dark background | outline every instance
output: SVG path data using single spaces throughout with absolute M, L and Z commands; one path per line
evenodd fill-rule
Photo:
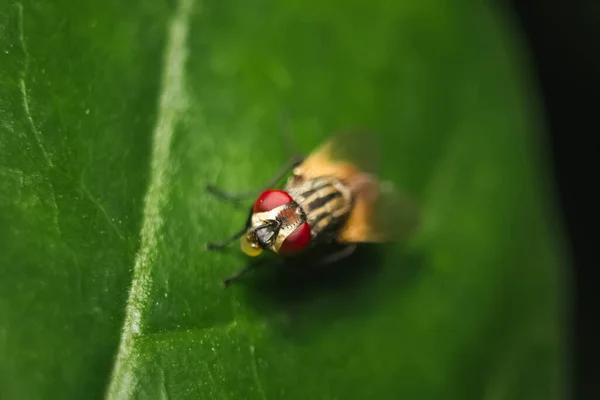
M 570 290 L 574 295 L 571 317 L 570 359 L 574 396 L 579 399 L 600 398 L 600 364 L 598 346 L 600 331 L 596 325 L 599 305 L 597 270 L 599 266 L 592 246 L 595 242 L 596 212 L 598 205 L 598 176 L 597 169 L 600 108 L 600 1 L 514 0 L 510 3 L 530 50 L 541 91 L 547 127 L 549 133 L 554 174 L 559 192 L 559 204 L 562 210 L 562 224 L 566 228 L 569 241 L 569 249 L 572 260 L 572 280 L 576 286 Z

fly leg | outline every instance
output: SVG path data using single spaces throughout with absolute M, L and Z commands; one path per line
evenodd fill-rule
M 317 262 L 318 266 L 334 263 L 353 254 L 357 247 L 357 243 L 349 244 L 340 250 L 324 257 Z
M 220 242 L 210 242 L 206 243 L 206 249 L 209 250 L 214 250 L 223 248 L 230 244 L 232 242 L 238 239 L 246 233 L 247 229 L 246 225 L 244 228 L 237 232 L 232 235 L 226 239 Z
M 264 258 L 262 259 L 257 260 L 254 262 L 250 263 L 224 280 L 223 281 L 222 283 L 225 288 L 229 286 L 230 284 L 235 282 L 237 281 L 244 275 L 250 271 L 263 264 L 265 260 Z
M 294 142 L 292 132 L 289 115 L 285 109 L 280 112 L 280 123 L 282 127 L 282 140 L 284 141 L 284 145 L 287 153 L 298 157 L 297 147 Z
M 212 185 L 207 185 L 206 190 L 212 194 L 225 201 L 237 201 L 255 197 L 263 191 L 271 188 L 289 172 L 302 163 L 303 159 L 304 158 L 296 156 L 291 158 L 288 162 L 281 167 L 262 188 L 253 191 L 237 193 L 228 193 Z
M 226 239 L 220 242 L 210 242 L 205 245 L 207 250 L 212 250 L 221 249 L 225 247 L 231 243 L 245 234 L 249 228 L 251 224 L 251 220 L 253 212 L 251 208 L 244 227 Z

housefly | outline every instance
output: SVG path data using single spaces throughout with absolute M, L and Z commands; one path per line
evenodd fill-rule
M 337 261 L 353 253 L 358 244 L 391 242 L 407 237 L 417 227 L 418 213 L 415 204 L 406 196 L 402 194 L 389 182 L 381 181 L 378 177 L 378 147 L 372 134 L 360 132 L 349 132 L 335 135 L 307 156 L 293 158 L 276 173 L 264 188 L 254 192 L 241 194 L 229 194 L 211 185 L 206 188 L 213 194 L 225 200 L 239 200 L 255 198 L 244 227 L 227 239 L 219 243 L 207 243 L 207 249 L 220 249 L 239 239 L 242 252 L 251 257 L 256 257 L 265 250 L 287 257 L 298 255 L 328 245 L 337 245 L 338 250 L 322 257 L 317 263 L 326 264 Z M 258 264 L 251 263 L 223 282 L 226 286 Z M 291 172 L 291 175 L 281 190 L 271 188 Z

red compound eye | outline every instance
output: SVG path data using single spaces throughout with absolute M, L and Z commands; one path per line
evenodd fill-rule
M 253 208 L 253 212 L 264 212 L 269 211 L 273 209 L 282 205 L 287 204 L 293 201 L 291 197 L 287 192 L 280 190 L 267 190 L 260 195 L 256 201 Z
M 311 232 L 309 224 L 305 222 L 297 228 L 285 239 L 280 248 L 279 251 L 280 254 L 285 255 L 292 254 L 302 250 L 309 244 L 311 237 Z

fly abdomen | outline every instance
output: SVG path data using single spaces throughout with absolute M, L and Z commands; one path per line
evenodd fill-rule
M 321 239 L 335 233 L 347 219 L 350 213 L 352 206 L 352 195 L 351 191 L 347 185 L 338 179 L 331 177 L 322 177 L 311 179 L 297 183 L 290 183 L 286 188 L 291 197 L 297 202 L 304 211 L 307 217 L 307 221 L 311 228 L 311 237 Z

